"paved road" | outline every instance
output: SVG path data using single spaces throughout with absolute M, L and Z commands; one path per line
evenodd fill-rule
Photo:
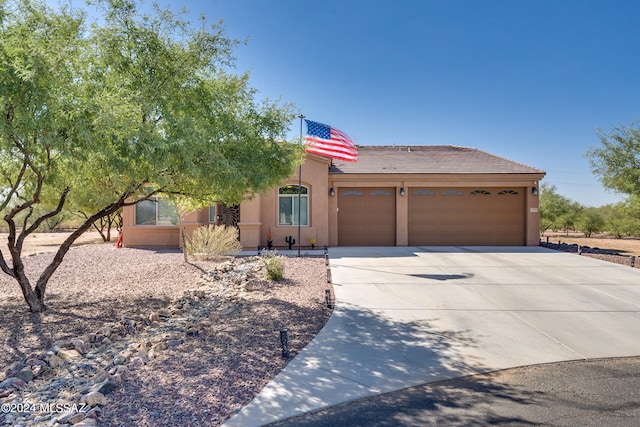
M 427 384 L 358 400 L 272 424 L 269 427 L 345 427 L 464 426 L 484 426 L 489 425 L 512 426 L 568 426 L 583 427 L 622 426 L 635 427 L 640 425 L 640 358 L 625 358 L 588 361 L 564 362 L 518 368 Z
M 575 255 L 534 247 L 391 247 L 387 248 L 330 248 L 331 270 L 337 304 L 334 314 L 321 332 L 252 402 L 225 425 L 230 426 L 258 426 L 353 400 L 429 383 L 533 364 L 640 355 L 640 270 Z

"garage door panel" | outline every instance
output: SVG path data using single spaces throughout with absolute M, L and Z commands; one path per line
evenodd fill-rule
M 494 188 L 488 189 L 466 188 L 416 188 L 409 192 L 408 221 L 409 245 L 523 245 L 525 241 L 525 193 L 523 188 Z
M 500 244 L 507 245 L 522 245 L 525 243 L 526 203 L 525 196 L 527 191 L 523 188 L 518 189 L 514 188 L 500 190 L 496 196 L 500 209 L 496 214 L 497 230 L 500 237 Z
M 468 192 L 465 198 L 465 212 L 466 216 L 465 221 L 465 228 L 468 235 L 469 245 L 494 245 L 496 241 L 496 211 L 500 210 L 500 207 L 496 205 L 495 197 L 491 191 L 485 190 L 473 190 Z
M 395 246 L 396 225 L 395 188 L 343 188 L 338 191 L 338 241 L 340 246 Z
M 353 189 L 345 189 L 339 191 L 339 219 L 340 217 L 339 229 L 350 231 L 341 237 L 341 245 L 352 246 L 367 235 L 368 231 L 365 221 L 365 211 L 361 208 L 364 204 L 364 191 Z

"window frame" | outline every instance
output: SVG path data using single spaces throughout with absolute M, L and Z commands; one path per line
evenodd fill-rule
M 213 204 L 215 205 L 210 205 L 208 209 L 208 222 L 212 224 L 217 224 L 217 212 L 218 210 L 217 205 Z
M 139 227 L 174 227 L 178 225 L 179 219 L 177 209 L 167 200 L 153 196 L 153 197 L 140 201 L 134 205 L 134 226 Z M 138 208 L 147 203 L 153 203 L 154 209 L 154 223 L 139 223 L 139 215 Z M 160 213 L 163 209 L 169 212 L 169 216 L 162 219 Z M 160 210 L 160 203 L 166 204 Z
M 280 227 L 298 227 L 297 221 L 298 217 L 297 213 L 298 201 L 298 195 L 300 198 L 300 207 L 302 211 L 300 217 L 301 227 L 309 227 L 310 217 L 310 205 L 309 203 L 310 187 L 302 185 L 300 195 L 297 192 L 293 193 L 282 193 L 283 189 L 294 189 L 297 191 L 298 184 L 286 184 L 278 188 L 277 215 L 277 225 Z M 282 199 L 289 199 L 291 208 L 289 213 L 290 223 L 281 221 L 283 212 L 282 209 Z M 303 193 L 304 189 L 307 193 Z

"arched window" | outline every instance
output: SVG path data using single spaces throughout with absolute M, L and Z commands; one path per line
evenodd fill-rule
M 301 186 L 300 191 L 298 191 L 298 185 L 291 184 L 279 188 L 278 193 L 278 226 L 298 226 L 298 216 L 300 219 L 300 225 L 304 226 L 308 226 L 309 222 L 308 207 L 308 197 L 309 191 L 307 187 Z M 298 208 L 300 204 L 300 215 L 298 215 Z M 298 194 L 300 194 L 300 199 L 298 203 Z

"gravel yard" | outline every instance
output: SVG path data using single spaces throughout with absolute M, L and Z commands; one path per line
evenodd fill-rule
M 168 346 L 143 365 L 132 370 L 107 397 L 107 403 L 96 408 L 95 415 L 99 426 L 213 426 L 222 424 L 251 400 L 288 363 L 281 356 L 279 331 L 286 328 L 289 332 L 289 344 L 292 358 L 319 332 L 331 314 L 324 301 L 327 267 L 321 258 L 285 258 L 285 281 L 269 282 L 263 279 L 262 263 L 257 259 L 247 261 L 253 270 L 250 284 L 241 284 L 230 294 L 226 289 L 223 296 L 231 302 L 212 315 L 196 307 L 190 312 L 191 302 L 197 307 L 198 298 L 188 303 L 170 320 L 152 321 L 143 338 L 125 338 L 122 343 L 99 346 L 91 353 L 106 353 L 97 359 L 111 360 L 128 345 L 130 349 L 154 333 L 156 340 L 179 340 L 177 345 Z M 208 277 L 208 290 L 216 288 L 217 278 L 206 273 L 218 269 L 226 260 L 185 263 L 181 251 L 169 249 L 115 249 L 113 244 L 90 244 L 71 249 L 49 283 L 45 300 L 49 310 L 41 314 L 29 314 L 17 283 L 3 273 L 0 278 L 0 383 L 5 379 L 5 371 L 12 363 L 49 349 L 57 343 L 95 332 L 109 325 L 121 325 L 131 318 L 175 310 L 187 290 L 203 289 L 203 278 Z M 53 257 L 53 253 L 35 253 L 26 257 L 27 273 L 32 280 Z M 582 254 L 627 265 L 630 257 L 588 248 Z M 194 334 L 178 324 L 188 317 L 199 325 L 208 325 Z M 553 249 L 573 252 L 572 245 L 552 245 Z M 72 401 L 80 400 L 80 395 L 69 394 Z
M 98 420 L 100 426 L 181 426 L 219 425 L 247 404 L 288 362 L 281 357 L 279 330 L 287 328 L 292 357 L 303 348 L 325 324 L 331 313 L 325 306 L 324 296 L 327 285 L 325 260 L 317 258 L 285 258 L 285 280 L 281 282 L 255 281 L 241 297 L 233 310 L 223 316 L 212 318 L 211 327 L 194 336 L 187 336 L 181 345 L 170 347 L 135 371 L 110 394 Z M 0 278 L 0 367 L 5 367 L 15 361 L 50 348 L 56 341 L 66 340 L 99 330 L 103 326 L 119 322 L 125 317 L 155 312 L 184 295 L 185 290 L 196 288 L 204 273 L 220 263 L 210 262 L 184 263 L 182 253 L 174 250 L 115 249 L 112 244 L 98 244 L 72 248 L 49 283 L 45 300 L 49 310 L 39 315 L 29 314 L 17 283 L 4 274 Z M 26 263 L 30 276 L 41 270 L 54 254 L 47 253 L 28 256 Z M 0 382 L 4 374 L 3 368 L 0 372 Z

